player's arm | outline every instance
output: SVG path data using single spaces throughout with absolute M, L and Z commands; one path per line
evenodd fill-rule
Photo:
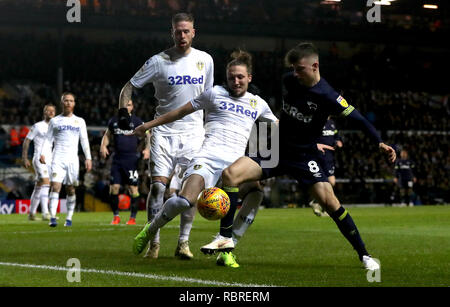
M 108 147 L 108 146 L 110 143 L 111 133 L 108 127 L 107 130 L 105 132 L 103 137 L 102 138 L 100 148 L 100 154 L 103 159 L 106 159 L 109 154 Z
M 80 130 L 80 141 L 82 149 L 86 159 L 85 162 L 86 171 L 89 172 L 92 168 L 92 159 L 91 155 L 89 142 L 86 125 L 84 120 Z
M 28 158 L 28 154 L 29 146 L 31 142 L 31 141 L 29 138 L 25 138 L 24 143 L 23 141 L 22 158 L 22 162 L 25 168 L 29 168 L 31 165 L 31 164 Z
M 150 142 L 151 134 L 150 130 L 147 130 L 145 135 L 144 148 L 142 152 L 143 158 L 144 160 L 148 160 L 150 157 Z
M 388 156 L 389 160 L 392 164 L 396 159 L 396 154 L 394 149 L 390 146 L 384 143 L 373 125 L 357 110 L 354 107 L 350 106 L 344 111 L 344 115 L 353 120 L 358 122 L 363 129 L 371 138 L 375 140 L 378 144 L 379 149 L 385 152 Z
M 196 111 L 190 101 L 184 105 L 161 116 L 151 121 L 145 123 L 139 126 L 135 129 L 131 135 L 136 135 L 142 137 L 145 135 L 146 131 L 155 127 L 169 123 L 173 122 L 182 118 L 187 115 L 192 113 Z

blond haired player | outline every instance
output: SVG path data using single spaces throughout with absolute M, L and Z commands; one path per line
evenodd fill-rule
M 49 220 L 50 216 L 48 210 L 48 197 L 50 186 L 50 182 L 49 178 L 50 170 L 49 164 L 42 164 L 38 161 L 40 157 L 39 153 L 39 149 L 43 143 L 48 130 L 49 122 L 55 115 L 56 111 L 56 107 L 52 104 L 44 105 L 43 114 L 44 119 L 34 124 L 28 133 L 23 144 L 22 157 L 22 161 L 25 168 L 29 168 L 32 164 L 33 166 L 35 173 L 35 185 L 31 197 L 30 211 L 28 216 L 29 220 L 37 220 L 36 213 L 39 204 L 41 204 L 41 209 L 43 220 Z M 32 163 L 28 160 L 28 153 L 30 142 L 34 142 L 34 155 L 33 153 Z M 51 162 L 51 146 L 48 146 L 43 149 L 44 155 L 49 156 L 49 162 Z
M 123 88 L 120 95 L 119 110 L 119 127 L 128 131 L 129 117 L 125 108 L 126 104 L 131 98 L 133 88 L 141 88 L 151 82 L 155 89 L 155 96 L 158 101 L 155 118 L 157 118 L 183 105 L 189 100 L 194 98 L 213 85 L 214 69 L 213 58 L 207 53 L 193 48 L 192 43 L 195 36 L 194 20 L 191 14 L 180 13 L 172 16 L 172 35 L 174 46 L 151 57 Z M 164 200 L 164 195 L 168 179 L 178 163 L 184 171 L 188 164 L 200 147 L 204 138 L 203 119 L 203 112 L 196 112 L 178 120 L 152 129 L 150 163 L 151 182 L 147 205 L 148 220 L 151 221 L 160 210 Z M 181 258 L 190 259 L 194 255 L 189 251 L 188 239 L 195 213 L 194 209 L 185 212 L 180 227 L 181 233 L 175 255 Z M 145 256 L 157 259 L 160 246 L 159 232 L 154 237 Z
M 52 227 L 57 227 L 56 215 L 59 199 L 59 194 L 63 184 L 66 186 L 67 198 L 67 214 L 64 226 L 68 227 L 72 225 L 72 218 L 76 204 L 76 200 L 75 189 L 78 185 L 79 167 L 78 146 L 80 142 L 86 159 L 85 162 L 86 171 L 89 172 L 92 167 L 92 162 L 86 124 L 83 118 L 79 117 L 74 114 L 75 100 L 75 95 L 66 91 L 61 97 L 62 108 L 63 110 L 61 114 L 51 119 L 44 143 L 41 148 L 40 162 L 46 165 L 47 159 L 42 149 L 53 142 L 54 145 L 51 166 L 51 186 L 49 207 L 51 216 L 49 226 Z

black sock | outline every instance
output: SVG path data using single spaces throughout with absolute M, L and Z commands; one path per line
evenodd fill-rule
M 232 237 L 232 227 L 237 206 L 238 199 L 239 189 L 238 187 L 223 187 L 223 189 L 227 194 L 229 196 L 230 202 L 230 206 L 229 210 L 227 214 L 224 218 L 221 219 L 220 224 L 220 235 L 230 238 Z
M 139 195 L 133 196 L 131 197 L 130 208 L 131 211 L 130 218 L 136 218 L 138 212 L 139 206 L 139 196 L 141 195 L 137 194 Z
M 369 255 L 366 249 L 363 241 L 353 220 L 347 210 L 341 206 L 338 210 L 332 213 L 331 216 L 337 225 L 339 229 L 344 236 L 350 243 L 357 252 L 361 261 L 364 255 Z
M 112 211 L 114 215 L 119 215 L 119 208 L 118 210 L 119 199 L 118 195 L 111 194 L 110 197 L 110 204 Z

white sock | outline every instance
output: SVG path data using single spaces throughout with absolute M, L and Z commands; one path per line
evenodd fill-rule
M 71 195 L 73 196 L 67 196 L 66 204 L 67 208 L 67 213 L 66 220 L 72 220 L 72 217 L 75 209 L 76 203 L 76 195 Z
M 244 198 L 241 209 L 239 211 L 233 222 L 233 240 L 236 246 L 238 241 L 244 234 L 253 222 L 258 211 L 260 205 L 263 199 L 263 192 L 259 191 L 253 191 L 247 194 Z
M 48 211 L 49 192 L 50 186 L 48 185 L 43 185 L 41 188 L 40 198 L 41 210 L 43 215 L 44 215 L 48 214 L 49 210 Z
M 59 193 L 55 192 L 51 192 L 49 196 L 50 201 L 49 204 L 49 210 L 52 218 L 55 218 L 56 216 L 58 205 L 59 197 Z
M 34 189 L 31 196 L 30 205 L 30 214 L 36 214 L 37 208 L 39 204 L 40 200 L 40 196 L 42 188 L 41 186 L 35 185 Z
M 164 184 L 158 181 L 156 181 L 150 185 L 150 191 L 147 198 L 147 209 L 148 221 L 152 222 L 156 216 L 160 211 L 163 205 L 164 201 L 164 195 L 166 188 Z M 153 237 L 152 242 L 156 243 L 160 243 L 160 230 L 158 229 Z
M 196 207 L 194 205 L 193 207 L 182 212 L 180 218 L 180 227 L 179 238 L 179 242 L 187 241 L 189 240 L 190 232 L 192 228 L 193 223 L 196 211 Z
M 149 228 L 149 232 L 153 237 L 159 229 L 169 222 L 179 214 L 184 211 L 190 209 L 190 204 L 185 198 L 177 196 L 169 199 L 165 202 L 161 210 L 154 219 Z

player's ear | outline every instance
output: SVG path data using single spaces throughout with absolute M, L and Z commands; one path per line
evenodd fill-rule
M 248 74 L 249 84 L 252 80 L 252 74 Z
M 194 27 L 192 30 L 193 35 L 192 36 L 193 39 L 195 36 L 195 34 L 196 32 Z

